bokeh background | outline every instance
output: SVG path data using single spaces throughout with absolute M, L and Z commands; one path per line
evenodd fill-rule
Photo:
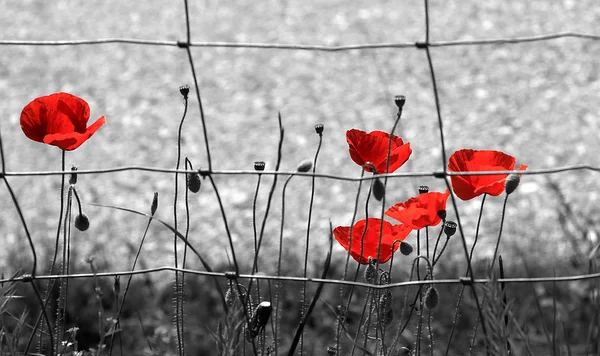
M 414 154 L 398 172 L 440 171 L 443 163 L 432 84 L 425 52 L 414 47 L 326 52 L 295 50 L 192 47 L 205 114 L 214 170 L 252 169 L 254 161 L 266 161 L 268 171 L 275 168 L 278 133 L 277 114 L 281 113 L 285 134 L 281 170 L 294 171 L 298 162 L 313 157 L 318 141 L 313 124 L 324 123 L 325 131 L 317 168 L 320 173 L 357 177 L 361 171 L 349 158 L 344 134 L 349 128 L 389 131 L 395 117 L 394 95 L 405 94 L 407 101 L 397 134 L 410 143 Z M 459 148 L 500 149 L 533 169 L 579 164 L 599 165 L 599 72 L 600 42 L 590 39 L 562 38 L 531 43 L 436 47 L 431 49 L 440 97 L 447 156 Z M 63 90 L 83 98 L 91 105 L 91 121 L 104 114 L 108 122 L 87 143 L 67 155 L 67 164 L 89 169 L 136 165 L 166 168 L 175 168 L 177 131 L 184 107 L 178 86 L 194 83 L 185 50 L 172 46 L 121 44 L 42 46 L 1 44 L 0 60 L 0 125 L 7 172 L 60 170 L 60 150 L 28 140 L 19 127 L 20 110 L 36 97 Z M 249 42 L 338 46 L 350 44 L 423 41 L 426 33 L 423 1 L 243 1 L 227 2 L 206 0 L 189 3 L 192 42 Z M 513 276 L 524 273 L 523 260 L 544 276 L 586 272 L 581 259 L 598 241 L 598 174 L 588 171 L 572 171 L 559 174 L 524 176 L 517 193 L 510 197 L 500 253 Z M 0 14 L 0 40 L 39 41 L 120 38 L 175 41 L 186 39 L 184 2 L 52 1 L 6 2 Z M 86 269 L 82 259 L 92 253 L 103 271 L 128 269 L 147 220 L 124 212 L 88 205 L 92 203 L 122 206 L 147 213 L 155 190 L 161 199 L 156 217 L 172 222 L 174 175 L 136 171 L 80 176 L 77 188 L 92 226 L 84 233 L 73 230 L 72 259 Z M 600 9 L 595 1 L 430 1 L 430 38 L 431 42 L 535 36 L 568 31 L 596 35 Z M 40 273 L 54 243 L 59 204 L 60 177 L 9 177 L 41 255 Z M 309 275 L 316 275 L 325 257 L 329 225 L 350 225 L 357 183 L 317 178 L 311 233 Z M 252 258 L 252 202 L 257 176 L 216 176 L 241 265 L 247 270 Z M 218 270 L 228 270 L 227 238 L 212 189 L 206 184 L 191 199 L 191 240 Z M 310 178 L 293 178 L 286 197 L 285 255 L 289 257 L 286 274 L 302 275 L 296 260 L 303 259 L 310 192 Z M 0 269 L 7 275 L 30 266 L 30 253 L 21 224 L 5 189 L 0 190 Z M 190 105 L 184 126 L 182 152 L 198 168 L 208 168 L 196 95 L 190 95 Z M 141 267 L 172 265 L 172 233 L 154 224 L 142 253 Z M 484 262 L 492 256 L 503 198 L 488 199 L 475 261 Z M 419 185 L 429 185 L 432 190 L 445 190 L 444 182 L 431 178 L 401 178 L 390 180 L 387 201 L 390 205 L 415 195 Z M 267 270 L 275 264 L 282 195 L 278 189 L 269 218 L 261 262 Z M 480 201 L 458 202 L 467 241 L 472 243 Z M 465 258 L 458 238 L 450 242 L 446 257 L 447 271 L 463 274 Z M 271 177 L 264 177 L 258 201 L 258 216 L 262 218 Z M 149 277 L 155 285 L 167 284 L 171 275 L 158 273 Z M 334 264 L 344 260 L 344 249 L 334 245 Z M 411 264 L 408 258 L 396 265 L 399 271 Z M 372 214 L 382 208 L 374 202 Z

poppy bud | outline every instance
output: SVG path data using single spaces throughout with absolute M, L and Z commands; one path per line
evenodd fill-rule
M 447 236 L 449 238 L 455 234 L 457 228 L 457 224 L 455 222 L 451 221 L 446 221 L 444 225 L 444 232 Z
M 158 203 L 158 192 L 154 192 L 154 196 L 151 207 L 151 215 L 154 215 L 157 209 Z
M 188 189 L 193 193 L 197 193 L 199 191 L 201 184 L 200 177 L 198 173 L 188 173 L 186 177 L 186 181 Z
M 186 100 L 188 99 L 188 95 L 190 90 L 188 85 L 184 85 L 179 87 L 179 90 L 181 94 L 184 98 Z
M 384 327 L 388 327 L 392 322 L 394 318 L 394 316 L 392 308 L 391 307 L 387 309 L 381 314 L 380 313 L 381 323 Z
M 333 346 L 328 346 L 327 349 L 327 354 L 330 355 L 336 355 L 337 353 L 337 351 L 335 347 Z
M 117 299 L 120 293 L 120 276 L 114 276 L 113 291 Z
M 257 171 L 264 171 L 266 164 L 264 161 L 257 161 L 255 162 L 254 163 L 254 169 Z
M 511 194 L 518 187 L 520 180 L 520 176 L 516 174 L 509 174 L 505 181 L 505 190 L 507 195 Z
M 364 272 L 364 277 L 367 282 L 371 284 L 375 282 L 377 271 L 375 266 L 375 262 L 370 256 L 369 258 L 369 262 Z
M 391 280 L 390 275 L 388 272 L 384 271 L 382 271 L 380 277 L 379 285 L 385 285 L 390 284 Z
M 386 290 L 382 292 L 380 297 L 379 300 L 379 310 L 382 315 L 385 311 L 386 312 L 392 308 L 392 297 L 393 299 L 392 292 L 388 289 L 386 289 Z
M 418 187 L 419 194 L 424 194 L 429 192 L 429 187 L 425 185 L 422 185 Z
M 90 223 L 88 217 L 84 214 L 82 213 L 78 215 L 77 216 L 74 223 L 76 228 L 81 231 L 86 231 L 89 227 Z
M 408 256 L 409 255 L 413 252 L 413 247 L 410 243 L 402 241 L 400 244 L 400 252 L 404 255 Z
M 229 286 L 225 294 L 225 300 L 226 304 L 229 308 L 233 307 L 234 304 L 237 299 L 237 292 L 233 287 L 233 283 L 229 283 Z
M 409 348 L 405 347 L 401 347 L 400 349 L 396 351 L 395 356 L 410 356 L 412 355 L 412 351 Z
M 315 126 L 315 130 L 317 134 L 322 135 L 322 134 L 324 130 L 324 125 L 322 124 L 316 124 Z
M 381 201 L 385 195 L 385 187 L 382 181 L 377 177 L 374 181 L 373 184 L 373 196 L 374 196 L 376 200 Z
M 427 291 L 425 295 L 425 307 L 430 310 L 434 310 L 437 306 L 439 302 L 439 295 L 437 290 L 435 287 L 431 286 Z
M 394 98 L 395 103 L 397 107 L 401 110 L 403 107 L 405 103 L 406 99 L 404 95 L 396 95 Z
M 446 216 L 446 210 L 441 210 L 437 212 L 438 217 L 443 220 L 445 220 Z
M 308 172 L 312 169 L 313 165 L 312 161 L 308 160 L 304 160 L 298 164 L 297 169 L 298 172 Z
M 71 170 L 72 172 L 69 179 L 69 184 L 71 185 L 75 185 L 77 182 L 77 175 L 76 170 L 77 172 L 77 167 L 73 166 L 72 165 Z
M 266 301 L 262 301 L 257 307 L 250 321 L 246 336 L 248 338 L 252 339 L 256 337 L 264 328 L 267 324 L 271 314 L 272 310 L 271 302 Z

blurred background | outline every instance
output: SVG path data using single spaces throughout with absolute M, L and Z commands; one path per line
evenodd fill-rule
M 443 162 L 433 89 L 425 51 L 413 47 L 325 52 L 300 50 L 191 47 L 202 98 L 214 170 L 253 169 L 253 161 L 265 161 L 267 171 L 276 168 L 279 112 L 285 129 L 281 170 L 293 171 L 303 159 L 312 159 L 319 141 L 313 126 L 320 122 L 325 128 L 317 172 L 358 178 L 360 170 L 349 158 L 344 133 L 350 128 L 390 131 L 396 114 L 393 96 L 402 93 L 407 99 L 398 134 L 414 148 L 411 158 L 397 173 L 441 171 Z M 91 107 L 91 122 L 104 114 L 108 122 L 82 147 L 67 154 L 67 164 L 86 170 L 135 165 L 174 169 L 177 151 L 177 132 L 184 106 L 178 86 L 194 84 L 186 51 L 175 46 L 114 44 L 43 46 L 1 44 L 0 63 L 0 125 L 7 172 L 60 170 L 60 149 L 27 140 L 18 125 L 21 109 L 36 97 L 64 90 L 85 99 Z M 599 166 L 599 70 L 600 42 L 591 39 L 563 38 L 529 43 L 435 47 L 431 49 L 439 93 L 447 156 L 459 148 L 496 149 L 512 155 L 532 169 L 581 164 Z M 191 42 L 248 42 L 336 46 L 369 43 L 425 41 L 425 13 L 422 1 L 243 1 L 227 2 L 208 0 L 190 2 Z M 563 275 L 587 272 L 586 254 L 598 243 L 598 174 L 582 170 L 547 175 L 523 176 L 517 193 L 509 199 L 500 254 L 512 276 L 525 275 L 524 260 L 537 275 Z M 173 41 L 186 41 L 184 2 L 56 1 L 6 2 L 0 14 L 0 41 L 40 41 L 121 38 Z M 128 269 L 146 223 L 143 217 L 86 204 L 116 205 L 148 213 L 154 192 L 159 191 L 158 219 L 173 222 L 173 174 L 128 171 L 80 176 L 77 187 L 92 225 L 87 232 L 72 231 L 72 259 L 82 271 L 89 271 L 82 258 L 92 254 L 103 272 Z M 595 1 L 430 1 L 430 42 L 527 37 L 570 31 L 596 35 L 600 10 Z M 60 176 L 9 177 L 40 255 L 39 273 L 45 272 L 53 244 L 59 208 Z M 327 249 L 330 219 L 333 226 L 350 225 L 358 183 L 317 178 L 309 251 L 309 275 L 318 275 Z M 190 197 L 190 240 L 218 271 L 229 270 L 227 236 L 212 189 L 206 180 L 199 193 Z M 248 272 L 253 256 L 252 204 L 257 177 L 236 175 L 214 177 L 224 202 L 240 265 Z M 294 177 L 287 190 L 284 236 L 287 275 L 301 275 L 310 193 L 310 178 Z M 29 246 L 7 191 L 0 188 L 0 268 L 6 276 L 31 266 Z M 208 168 L 199 110 L 195 95 L 190 95 L 190 105 L 183 129 L 182 152 L 198 168 Z M 172 265 L 172 233 L 155 223 L 142 252 L 140 266 L 145 268 Z M 487 199 L 475 261 L 482 264 L 491 257 L 499 226 L 502 197 Z M 267 271 L 275 265 L 281 217 L 281 189 L 276 190 L 260 259 Z M 429 185 L 432 191 L 445 191 L 444 182 L 433 178 L 399 178 L 389 181 L 387 201 L 390 206 L 417 194 L 418 185 Z M 464 273 L 465 258 L 459 239 L 452 239 L 443 262 L 450 277 Z M 480 199 L 458 204 L 467 242 L 472 244 Z M 258 218 L 262 219 L 272 177 L 264 176 L 257 204 Z M 145 276 L 155 289 L 170 292 L 170 273 Z M 397 281 L 404 279 L 412 258 L 396 261 Z M 341 267 L 345 250 L 334 244 L 333 262 Z M 549 294 L 537 285 L 525 287 L 531 293 Z M 183 194 L 180 188 L 179 216 L 183 216 Z M 567 288 L 585 296 L 580 284 Z M 380 212 L 381 204 L 373 203 L 370 214 Z M 570 319 L 567 304 L 561 318 Z M 319 313 L 328 314 L 327 308 L 320 305 Z M 364 209 L 359 209 L 358 218 L 364 218 Z M 448 220 L 457 216 L 449 209 Z M 196 259 L 189 266 L 200 268 Z

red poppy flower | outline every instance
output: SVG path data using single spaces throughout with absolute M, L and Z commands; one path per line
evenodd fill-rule
M 437 212 L 446 211 L 446 204 L 450 193 L 447 189 L 445 193 L 435 192 L 431 192 L 420 194 L 416 197 L 411 198 L 405 202 L 397 203 L 386 211 L 385 215 L 399 221 L 412 229 L 416 230 L 421 229 L 427 226 L 435 226 L 439 224 L 442 219 Z
M 372 163 L 375 166 L 376 172 L 380 174 L 385 173 L 388 154 L 388 148 L 390 140 L 390 135 L 382 131 L 374 131 L 369 133 L 356 129 L 347 130 L 346 137 L 349 148 L 349 152 L 351 157 L 354 162 L 361 166 L 368 162 Z M 412 151 L 410 147 L 410 143 L 404 143 L 400 137 L 393 135 L 390 154 L 389 169 L 389 173 L 393 172 L 405 163 L 411 155 Z M 372 167 L 365 167 L 365 171 L 372 172 Z
M 449 160 L 448 169 L 452 172 L 470 172 L 485 171 L 514 170 L 516 163 L 516 159 L 509 155 L 499 151 L 487 150 L 462 149 L 453 153 Z M 453 190 L 457 196 L 463 200 L 468 200 L 485 193 L 495 196 L 500 195 L 504 190 L 507 174 L 499 174 L 497 175 L 489 175 L 451 176 L 451 181 Z M 517 170 L 525 170 L 528 165 L 520 165 Z
M 104 115 L 95 121 L 91 126 L 87 127 L 87 123 L 90 115 L 90 110 L 88 104 L 82 99 L 67 93 L 60 92 L 40 97 L 35 99 L 25 106 L 21 113 L 20 122 L 22 130 L 29 139 L 47 144 L 56 146 L 64 150 L 73 150 L 77 148 L 93 135 L 105 122 Z
M 352 229 L 352 244 L 350 252 L 351 256 L 358 262 L 366 265 L 369 261 L 369 257 L 375 259 L 377 258 L 380 235 L 380 231 L 381 219 L 375 218 L 371 218 L 357 221 Z M 393 253 L 398 249 L 400 244 L 394 244 L 394 241 L 398 240 L 403 241 L 412 230 L 408 227 L 401 224 L 393 225 L 387 221 L 383 221 L 383 233 L 381 239 L 380 263 L 385 263 L 390 259 Z M 347 251 L 350 244 L 350 226 L 337 226 L 333 232 L 336 239 Z M 364 233 L 363 243 L 361 244 L 361 239 Z M 392 244 L 395 248 L 392 252 Z M 361 251 L 361 246 L 362 244 L 362 254 Z

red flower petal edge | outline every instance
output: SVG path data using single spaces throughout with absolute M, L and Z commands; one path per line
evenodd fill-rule
M 348 226 L 339 226 L 335 228 L 333 232 L 336 239 L 344 249 L 349 250 L 352 257 L 358 262 L 366 265 L 369 261 L 369 257 L 376 259 L 378 254 L 379 246 L 381 219 L 375 218 L 370 218 L 357 221 L 352 228 L 352 237 L 350 237 L 350 232 L 351 228 Z M 408 227 L 401 224 L 393 225 L 387 221 L 383 221 L 383 227 L 381 241 L 380 263 L 384 263 L 388 261 L 392 255 L 399 247 L 399 243 L 394 244 L 395 240 L 403 241 L 412 230 Z M 392 245 L 394 249 L 392 252 Z
M 382 174 L 385 173 L 386 169 L 390 136 L 388 133 L 381 131 L 374 131 L 370 133 L 356 129 L 351 129 L 346 132 L 346 139 L 349 146 L 349 152 L 353 161 L 363 167 L 368 161 L 375 166 L 376 173 Z M 412 153 L 412 149 L 410 147 L 410 143 L 404 143 L 400 137 L 393 135 L 391 139 L 392 141 L 389 164 L 389 172 L 392 173 L 406 162 Z M 365 167 L 366 171 L 373 172 L 372 167 Z
M 513 157 L 500 151 L 488 150 L 461 149 L 453 153 L 449 159 L 448 168 L 450 172 L 468 172 L 487 171 L 514 170 L 516 159 Z M 455 194 L 462 200 L 469 200 L 483 194 L 487 194 L 497 196 L 503 193 L 507 174 L 497 174 L 499 175 L 463 176 L 451 176 L 452 187 Z M 516 169 L 524 170 L 529 166 L 521 165 Z
M 388 209 L 384 214 L 415 230 L 421 229 L 427 226 L 437 226 L 442 220 L 438 213 L 440 211 L 445 211 L 448 198 L 451 192 L 447 189 L 445 193 L 435 192 L 431 192 L 420 194 L 416 197 L 411 198 L 404 202 L 398 203 Z
M 76 149 L 94 134 L 105 122 L 104 116 L 101 117 L 88 127 L 87 125 L 90 114 L 89 106 L 85 100 L 71 94 L 60 92 L 36 98 L 25 106 L 21 113 L 20 122 L 21 127 L 25 135 L 31 140 L 55 146 L 68 151 Z

